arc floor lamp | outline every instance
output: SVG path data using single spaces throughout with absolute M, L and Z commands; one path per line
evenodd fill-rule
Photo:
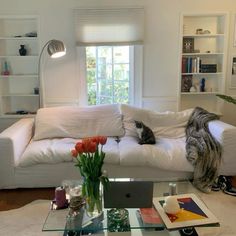
M 46 49 L 47 47 L 47 52 L 51 58 L 58 58 L 64 56 L 66 53 L 66 48 L 63 42 L 59 40 L 52 39 L 45 43 L 40 53 L 38 64 L 38 68 L 39 84 L 39 108 L 44 107 L 44 83 L 43 79 L 41 75 L 41 59 L 45 48 Z

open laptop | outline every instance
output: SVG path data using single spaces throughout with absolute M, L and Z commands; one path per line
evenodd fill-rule
M 147 208 L 152 207 L 153 193 L 153 182 L 149 181 L 110 181 L 109 187 L 106 189 L 104 189 L 104 208 Z

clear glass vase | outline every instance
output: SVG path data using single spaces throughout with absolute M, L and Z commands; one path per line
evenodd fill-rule
M 95 217 L 101 214 L 102 212 L 102 186 L 101 182 L 99 178 L 95 179 L 96 180 L 85 179 L 83 183 L 83 195 L 85 196 L 86 200 L 86 211 L 88 216 L 91 217 Z

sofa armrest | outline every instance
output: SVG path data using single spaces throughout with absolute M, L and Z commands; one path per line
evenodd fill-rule
M 209 126 L 209 130 L 215 139 L 216 138 L 221 144 L 230 143 L 235 144 L 236 132 L 236 127 L 218 120 L 214 120 L 214 121 L 209 122 L 208 128 Z
M 20 158 L 26 147 L 30 141 L 33 135 L 34 118 L 26 118 L 18 121 L 8 128 L 1 133 L 0 134 L 0 188 L 3 188 L 14 184 L 14 168 L 16 161 Z
M 227 175 L 231 175 L 236 174 L 236 167 L 235 169 L 236 163 L 236 142 L 235 144 L 236 136 L 236 127 L 218 120 L 214 121 L 210 121 L 208 126 L 211 133 L 216 140 L 219 141 L 223 149 L 222 158 L 222 166 L 223 174 Z

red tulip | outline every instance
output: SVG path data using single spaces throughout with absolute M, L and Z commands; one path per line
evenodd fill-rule
M 99 143 L 102 145 L 106 144 L 107 140 L 107 137 L 105 136 L 100 136 L 99 139 Z
M 91 142 L 89 138 L 85 138 L 87 139 L 83 139 L 82 142 L 83 148 L 83 152 L 88 153 L 89 151 L 90 142 Z
M 91 153 L 95 153 L 97 149 L 97 143 L 92 141 L 91 141 L 89 145 L 89 152 Z
M 98 146 L 99 142 L 99 136 L 94 136 L 96 137 L 92 137 L 91 139 L 94 143 L 95 141 Z
M 78 155 L 78 153 L 76 149 L 72 149 L 74 150 L 71 150 L 71 155 L 76 158 Z
M 76 142 L 75 148 L 77 152 L 77 153 L 81 154 L 85 151 L 84 150 L 82 142 L 78 142 L 77 144 Z

